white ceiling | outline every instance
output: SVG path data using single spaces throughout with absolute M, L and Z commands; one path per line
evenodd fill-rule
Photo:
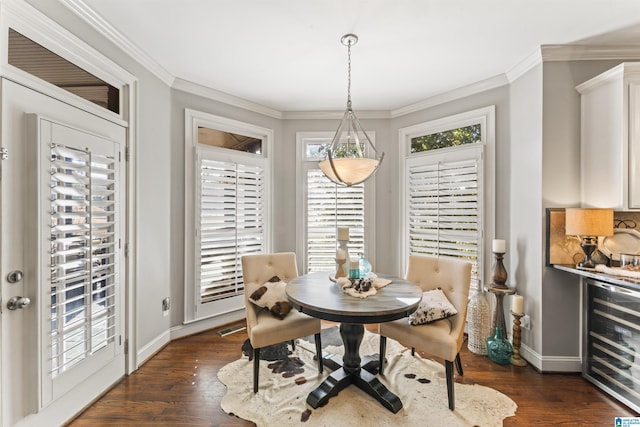
M 356 33 L 360 40 L 352 49 L 352 94 L 354 110 L 391 110 L 407 106 L 455 89 L 503 74 L 529 58 L 546 44 L 640 45 L 640 0 L 276 0 L 62 0 L 89 7 L 126 39 L 145 53 L 172 76 L 230 94 L 279 111 L 316 111 L 345 109 L 347 87 L 347 48 L 340 43 L 341 35 Z

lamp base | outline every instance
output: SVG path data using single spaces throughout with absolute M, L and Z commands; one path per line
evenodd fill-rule
M 583 261 L 577 264 L 577 268 L 588 269 L 594 269 L 595 265 L 592 260 L 591 257 L 593 253 L 597 247 L 597 238 L 590 236 L 584 236 L 580 246 L 585 253 L 585 257 Z

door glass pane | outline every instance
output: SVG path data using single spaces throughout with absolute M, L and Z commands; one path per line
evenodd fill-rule
M 51 232 L 50 236 L 51 254 L 51 329 L 51 370 L 53 378 L 74 366 L 115 339 L 115 259 L 116 255 L 115 222 L 115 160 L 110 157 L 59 145 L 51 144 L 50 186 L 51 190 L 49 211 Z

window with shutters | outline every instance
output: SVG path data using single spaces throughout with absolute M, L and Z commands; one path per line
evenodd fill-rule
M 335 258 L 337 246 L 337 227 L 349 226 L 349 240 L 348 249 L 351 257 L 357 257 L 361 252 L 373 263 L 373 257 L 371 245 L 371 227 L 367 225 L 373 222 L 373 204 L 374 178 L 355 186 L 347 187 L 339 186 L 329 180 L 318 167 L 318 162 L 324 158 L 333 136 L 331 132 L 299 132 L 297 136 L 297 141 L 299 165 L 297 181 L 301 187 L 297 192 L 298 202 L 298 211 L 303 214 L 297 215 L 298 223 L 298 252 L 303 261 L 303 271 L 308 272 L 335 270 Z M 376 135 L 372 132 L 367 134 L 374 140 Z
M 37 171 L 37 178 L 27 184 L 38 197 L 28 202 L 39 211 L 39 226 L 30 231 L 38 245 L 39 254 L 37 258 L 38 298 L 42 305 L 39 315 L 40 330 L 38 348 L 41 404 L 45 406 L 59 398 L 92 375 L 96 375 L 108 366 L 123 360 L 121 341 L 123 329 L 123 312 L 124 296 L 122 284 L 123 246 L 125 185 L 124 160 L 124 129 L 116 125 L 108 124 L 108 128 L 115 131 L 113 139 L 29 113 L 26 121 L 34 136 L 33 145 L 29 142 L 34 161 L 30 162 Z
M 109 155 L 61 145 L 50 144 L 51 167 L 49 218 L 50 232 L 50 316 L 49 321 L 51 338 L 50 357 L 50 371 L 53 379 L 115 340 L 115 330 L 117 275 L 116 262 L 119 240 L 117 232 L 116 159 Z
M 194 268 L 186 272 L 186 298 L 194 303 L 191 311 L 188 306 L 185 315 L 187 321 L 224 314 L 244 308 L 244 286 L 240 259 L 246 254 L 269 252 L 269 170 L 268 149 L 273 134 L 270 130 L 239 122 L 186 109 L 186 159 L 192 165 L 186 167 L 186 171 L 193 171 L 193 175 L 186 177 L 187 186 L 186 191 L 193 195 L 191 203 L 187 203 L 186 231 L 185 236 L 187 248 L 192 247 L 188 264 Z
M 404 184 L 403 193 L 404 263 L 409 254 L 424 254 L 450 256 L 466 259 L 473 264 L 471 287 L 477 286 L 478 280 L 482 280 L 487 261 L 483 255 L 484 233 L 493 233 L 493 210 L 487 208 L 492 205 L 493 181 L 492 174 L 487 180 L 485 154 L 488 145 L 493 146 L 493 106 L 423 124 L 401 130 L 401 139 L 404 145 Z

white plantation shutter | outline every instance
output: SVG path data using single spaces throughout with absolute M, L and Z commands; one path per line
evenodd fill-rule
M 244 291 L 241 267 L 241 256 L 248 254 L 264 252 L 265 218 L 265 167 L 259 166 L 213 160 L 198 156 L 199 179 L 196 184 L 200 202 L 198 214 L 198 227 L 199 251 L 196 255 L 196 264 L 198 272 L 199 294 L 200 304 L 241 295 Z M 206 156 L 206 150 L 199 154 Z
M 405 211 L 407 216 L 409 253 L 451 256 L 468 260 L 473 264 L 471 286 L 475 288 L 478 278 L 479 249 L 481 244 L 482 228 L 481 214 L 482 200 L 481 151 L 477 149 L 465 149 L 459 148 L 454 156 L 443 156 L 435 154 L 417 156 L 407 161 L 407 194 Z
M 354 257 L 365 251 L 365 194 L 364 183 L 350 187 L 341 187 L 332 182 L 318 169 L 308 169 L 307 174 L 307 198 L 306 202 L 307 226 L 307 243 L 306 264 L 308 272 L 335 270 L 336 240 L 337 227 L 348 226 L 350 239 L 348 247 L 350 256 Z
M 113 156 L 67 146 L 52 144 L 50 148 L 50 204 L 48 210 L 50 233 L 50 316 L 47 329 L 50 335 L 49 362 L 49 373 L 53 379 L 67 371 L 108 345 L 114 343 L 116 331 L 116 299 L 118 282 L 117 255 L 119 244 L 117 229 L 118 210 L 117 195 L 118 162 Z

